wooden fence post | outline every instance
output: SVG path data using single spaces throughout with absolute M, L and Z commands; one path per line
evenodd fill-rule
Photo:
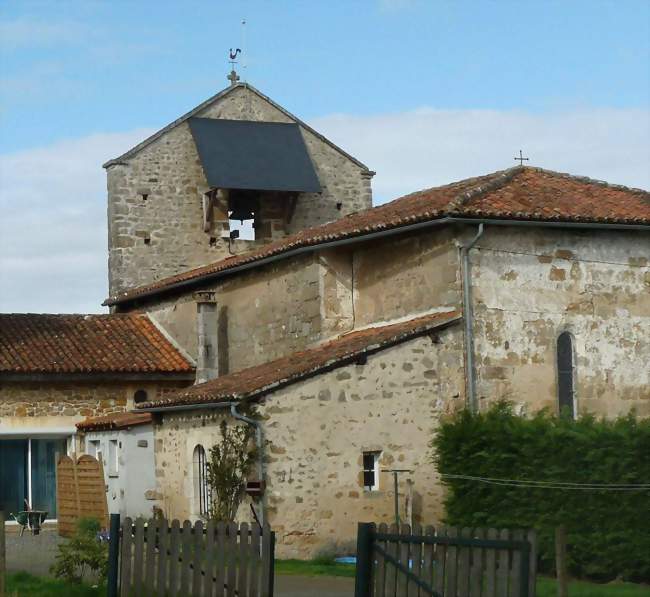
M 107 587 L 107 597 L 118 597 L 119 564 L 120 525 L 120 514 L 111 514 L 110 519 L 109 544 L 108 564 Z
M 372 554 L 373 536 L 374 524 L 370 523 L 358 523 L 356 565 L 355 590 L 355 597 L 372 597 L 371 590 Z
M 276 539 L 275 532 L 271 530 L 270 537 L 270 560 L 269 564 L 270 568 L 269 577 L 269 597 L 274 597 L 275 575 L 275 545 Z
M 5 585 L 6 571 L 6 554 L 5 531 L 5 518 L 4 511 L 0 510 L 0 597 L 5 597 L 6 583 Z
M 566 555 L 566 527 L 563 525 L 559 525 L 555 530 L 555 545 L 556 567 L 556 574 L 558 590 L 558 597 L 568 597 L 568 580 Z

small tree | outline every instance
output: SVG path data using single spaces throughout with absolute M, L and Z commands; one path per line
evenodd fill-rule
M 55 562 L 51 570 L 55 577 L 63 579 L 70 583 L 81 583 L 85 576 L 89 574 L 101 582 L 105 581 L 108 568 L 108 547 L 106 543 L 100 542 L 97 536 L 100 530 L 100 523 L 96 518 L 79 518 L 75 534 L 70 540 L 59 545 Z
M 221 440 L 210 449 L 207 465 L 207 477 L 210 499 L 209 515 L 211 519 L 230 521 L 234 520 L 244 495 L 248 472 L 256 457 L 256 450 L 250 447 L 252 432 L 251 427 L 238 425 L 228 426 L 224 419 L 220 424 Z

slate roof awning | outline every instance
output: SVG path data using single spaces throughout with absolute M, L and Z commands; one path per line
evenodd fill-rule
M 188 120 L 190 128 L 208 184 L 212 188 L 297 192 L 321 192 L 321 187 L 298 124 L 203 118 L 194 117 Z

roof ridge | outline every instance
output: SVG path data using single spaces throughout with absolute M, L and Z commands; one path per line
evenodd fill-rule
M 263 263 L 285 254 L 290 255 L 325 243 L 342 241 L 388 230 L 396 231 L 409 225 L 420 226 L 425 222 L 473 216 L 537 222 L 541 225 L 545 222 L 575 222 L 599 225 L 645 225 L 650 222 L 650 217 L 631 215 L 626 208 L 629 202 L 638 213 L 645 214 L 648 208 L 646 204 L 648 192 L 641 190 L 528 166 L 517 165 L 511 168 L 407 194 L 385 203 L 352 213 L 333 221 L 303 229 L 256 248 L 138 286 L 122 290 L 106 299 L 103 304 L 112 305 L 131 301 L 187 284 L 206 276 L 219 276 L 238 269 L 252 267 L 255 262 Z M 595 213 L 584 215 L 571 213 L 564 218 L 528 207 L 494 211 L 472 208 L 471 200 L 482 196 L 488 204 L 491 192 L 498 195 L 501 189 L 527 172 L 540 172 L 582 185 L 597 184 L 610 191 L 598 191 L 605 195 L 609 192 L 628 193 L 627 197 L 617 198 L 619 209 L 612 215 Z M 522 178 L 514 184 L 526 188 L 526 179 Z
M 591 178 L 586 176 L 570 174 L 570 173 L 556 171 L 535 166 L 517 166 L 517 168 L 521 168 L 524 170 L 530 170 L 547 174 L 559 178 L 567 179 L 589 184 L 593 184 L 608 188 L 629 192 L 648 194 L 650 194 L 650 190 L 646 190 L 641 188 L 612 183 L 603 180 Z
M 511 168 L 493 173 L 493 177 L 485 183 L 469 189 L 460 193 L 448 203 L 445 210 L 448 215 L 454 214 L 457 210 L 473 199 L 480 197 L 488 193 L 499 189 L 511 181 L 519 174 L 524 171 L 524 166 L 515 166 Z

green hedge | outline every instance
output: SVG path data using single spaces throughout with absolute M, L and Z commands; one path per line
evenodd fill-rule
M 516 416 L 508 403 L 499 403 L 487 412 L 474 415 L 464 411 L 442 424 L 431 443 L 434 461 L 440 473 L 487 478 L 601 484 L 650 484 L 650 420 L 637 420 L 632 416 L 611 420 L 601 420 L 586 416 L 576 421 L 541 413 L 532 418 Z M 570 573 L 575 576 L 603 581 L 619 578 L 636 582 L 650 582 L 650 491 L 611 491 L 514 487 L 443 477 L 449 490 L 445 502 L 447 524 L 460 526 L 527 528 L 537 528 L 540 540 L 540 566 L 542 571 L 552 572 L 554 564 L 553 530 L 559 523 L 567 526 Z

